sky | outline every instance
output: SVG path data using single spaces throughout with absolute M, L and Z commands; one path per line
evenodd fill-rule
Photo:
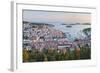
M 90 23 L 91 21 L 91 14 L 89 13 L 82 13 L 68 12 L 61 12 L 47 11 L 41 11 L 27 10 L 23 10 L 23 21 L 33 22 L 46 23 L 56 23 L 54 22 L 61 23 Z

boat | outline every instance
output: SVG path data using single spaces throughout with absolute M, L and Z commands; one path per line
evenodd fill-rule
M 71 25 L 67 25 L 66 27 L 73 27 Z

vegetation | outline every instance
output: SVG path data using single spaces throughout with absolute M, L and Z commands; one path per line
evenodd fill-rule
M 91 28 L 85 28 L 84 30 L 83 28 L 83 32 L 86 36 L 90 36 L 89 35 L 91 32 Z
M 35 49 L 30 51 L 26 51 L 24 48 L 23 53 L 23 62 L 34 62 L 49 61 L 57 61 L 72 60 L 87 59 L 91 59 L 91 52 L 90 48 L 86 45 L 85 46 L 78 48 L 76 48 L 76 49 L 72 51 L 68 50 L 65 52 L 59 51 L 59 53 L 57 49 L 52 50 L 54 49 L 45 49 L 41 51 Z

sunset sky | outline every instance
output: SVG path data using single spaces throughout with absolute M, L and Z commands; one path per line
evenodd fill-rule
M 56 23 L 54 22 L 61 23 L 90 23 L 91 21 L 91 14 L 89 13 L 81 13 L 67 12 L 57 12 L 43 11 L 37 11 L 27 10 L 23 10 L 23 21 L 36 22 L 47 23 L 51 22 L 49 23 Z

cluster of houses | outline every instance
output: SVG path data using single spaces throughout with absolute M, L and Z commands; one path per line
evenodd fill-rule
M 84 43 L 87 43 L 90 47 L 90 39 L 85 38 L 87 39 L 78 39 L 77 41 L 73 42 L 71 42 L 66 38 L 65 33 L 64 33 L 61 31 L 57 30 L 52 27 L 54 26 L 50 24 L 40 23 L 35 23 L 25 22 L 24 20 L 23 25 L 23 48 L 28 50 L 37 49 L 40 51 L 42 51 L 44 49 L 51 49 L 49 48 L 53 49 L 57 49 L 62 50 L 66 51 L 65 50 L 70 48 L 70 50 L 75 50 L 75 47 L 76 49 L 78 44 L 84 45 Z

